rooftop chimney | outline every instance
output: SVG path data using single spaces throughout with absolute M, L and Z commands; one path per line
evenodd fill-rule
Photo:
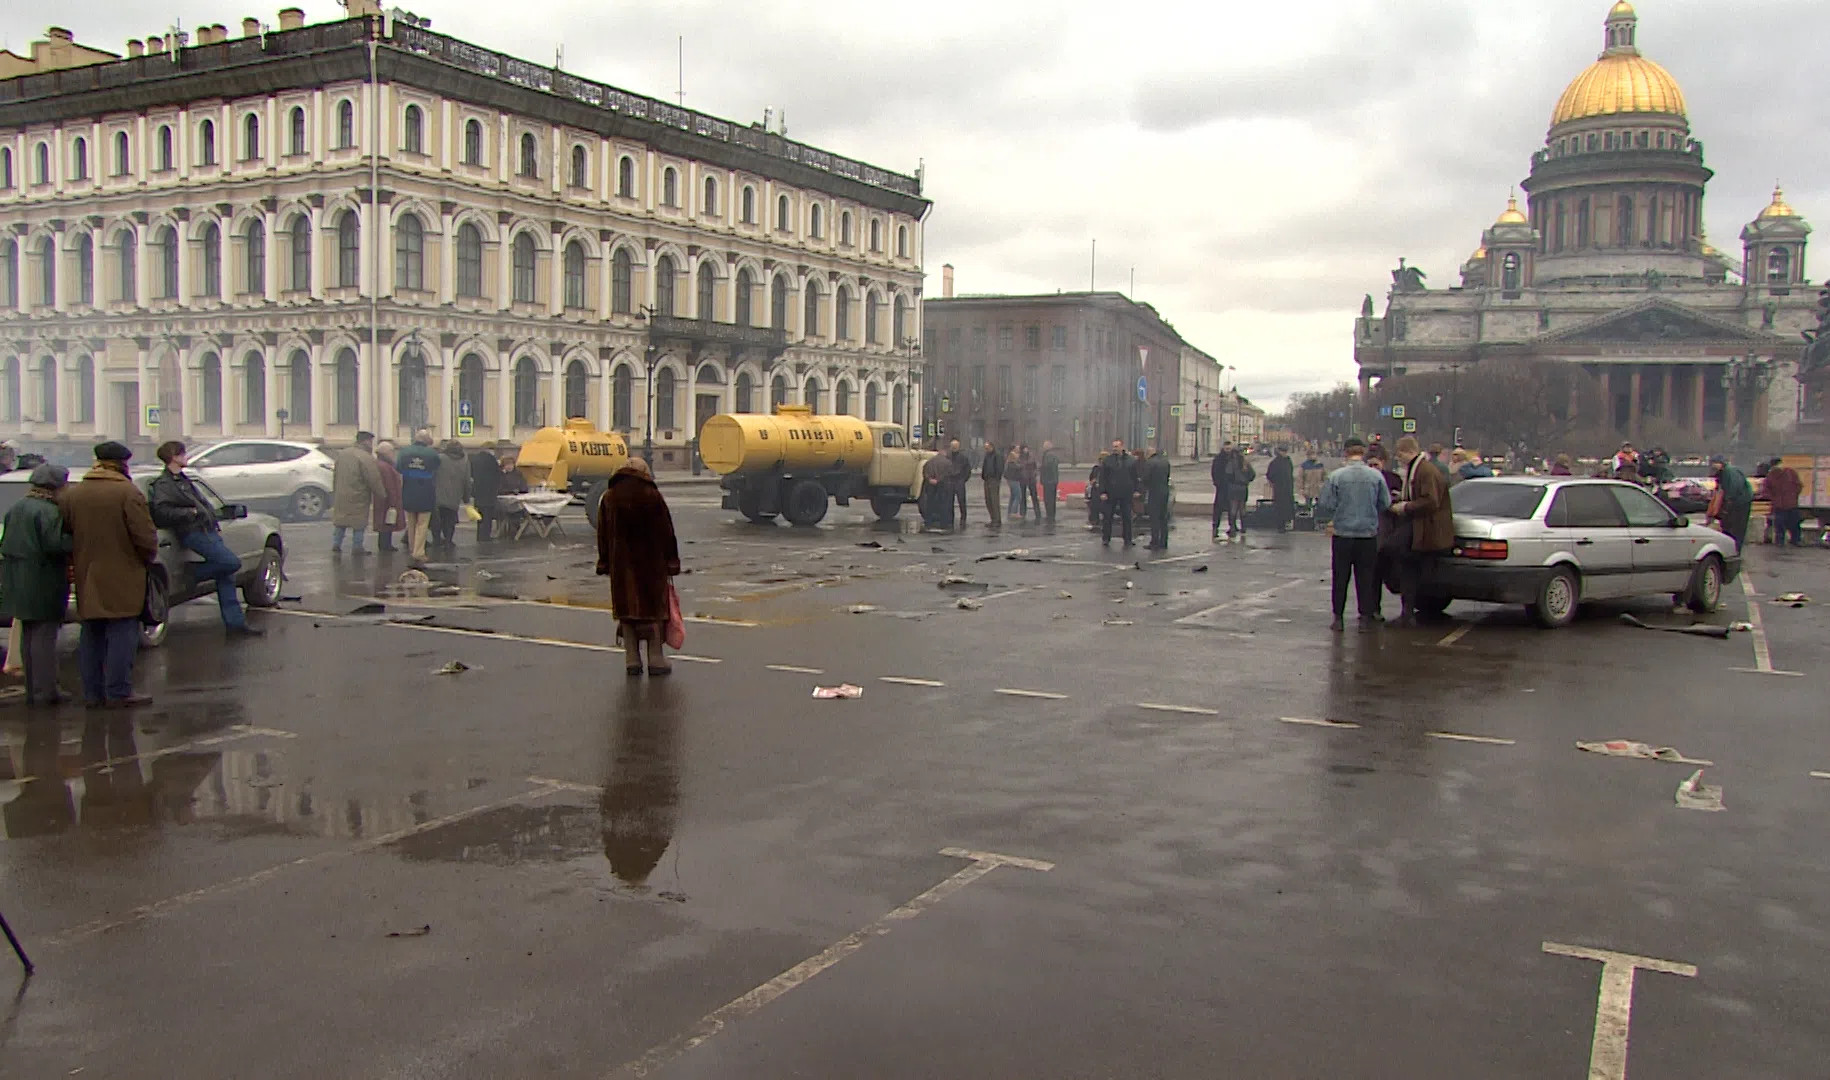
M 145 47 L 141 40 L 129 40 L 127 44 L 128 54 L 129 58 L 135 58 L 143 56 L 145 52 Z
M 379 16 L 382 11 L 380 3 L 376 0 L 348 0 L 346 7 L 348 16 L 352 18 L 374 16 Z
M 302 28 L 304 24 L 305 16 L 303 9 L 296 7 L 290 7 L 279 11 L 278 16 L 281 30 L 292 30 Z
M 245 17 L 242 21 L 242 32 L 244 38 L 255 37 L 259 35 L 261 31 L 261 24 L 259 19 L 252 17 Z
M 218 43 L 227 42 L 229 33 L 227 27 L 223 24 L 214 24 L 212 27 L 212 41 Z
M 73 42 L 74 39 L 73 34 L 70 30 L 54 26 L 47 29 L 47 37 L 54 41 L 67 42 Z
M 942 299 L 949 299 L 954 297 L 954 267 L 950 264 L 942 264 L 942 290 L 941 295 Z
M 159 35 L 153 35 L 146 38 L 146 46 L 149 53 L 154 54 L 161 54 L 165 52 L 166 44 L 164 37 Z

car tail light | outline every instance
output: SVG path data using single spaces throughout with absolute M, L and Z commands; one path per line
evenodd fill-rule
M 1501 540 L 1458 540 L 1454 549 L 1454 555 L 1466 558 L 1485 560 L 1505 560 L 1508 556 L 1508 542 Z

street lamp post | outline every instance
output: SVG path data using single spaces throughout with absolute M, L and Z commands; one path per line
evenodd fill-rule
M 654 458 L 653 435 L 654 431 L 655 389 L 655 373 L 661 358 L 660 350 L 653 343 L 652 318 L 656 309 L 643 304 L 638 313 L 643 320 L 650 322 L 650 337 L 644 353 L 645 373 L 645 434 L 642 455 L 652 472 Z
M 1730 394 L 1735 409 L 1736 423 L 1730 434 L 1731 446 L 1739 448 L 1747 441 L 1742 436 L 1747 424 L 1743 417 L 1752 413 L 1754 401 L 1770 384 L 1774 375 L 1770 361 L 1751 356 L 1734 357 L 1722 368 L 1721 383 L 1726 393 Z

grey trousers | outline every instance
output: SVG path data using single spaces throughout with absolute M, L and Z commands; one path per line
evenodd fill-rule
M 22 658 L 27 702 L 33 704 L 49 702 L 58 692 L 57 639 L 61 623 L 52 621 L 23 621 L 21 625 Z

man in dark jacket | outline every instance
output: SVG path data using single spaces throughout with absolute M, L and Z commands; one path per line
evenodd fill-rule
M 188 463 L 187 448 L 183 442 L 169 441 L 158 446 L 156 453 L 165 468 L 151 486 L 150 515 L 156 527 L 170 531 L 182 547 L 204 560 L 193 565 L 192 575 L 198 582 L 215 581 L 223 625 L 231 635 L 259 636 L 264 632 L 249 625 L 236 591 L 235 578 L 243 564 L 221 539 L 217 511 L 183 471 Z
M 1219 453 L 1214 455 L 1210 464 L 1210 473 L 1215 492 L 1212 510 L 1211 527 L 1213 536 L 1218 537 L 1222 515 L 1230 513 L 1233 464 L 1233 444 L 1227 440 Z M 1227 534 L 1229 538 L 1235 535 L 1237 523 L 1229 517 Z
M 1151 532 L 1149 550 L 1167 551 L 1170 514 L 1171 480 L 1171 465 L 1168 457 L 1159 448 L 1151 448 L 1145 451 L 1138 469 L 1140 483 L 1144 491 Z
M 1131 503 L 1137 487 L 1137 469 L 1135 461 L 1126 451 L 1122 440 L 1114 440 L 1110 451 L 1100 463 L 1099 484 L 1102 513 L 1102 545 L 1110 546 L 1115 516 L 1121 523 L 1124 546 L 1130 548 L 1133 543 Z
M 992 442 L 986 441 L 980 473 L 983 495 L 991 527 L 996 528 L 1001 527 L 1001 513 L 1000 494 L 1005 471 L 1005 459 Z
M 401 475 L 402 492 L 401 501 L 406 517 L 407 534 L 405 538 L 411 559 L 417 562 L 424 562 L 432 517 L 437 509 L 437 476 L 440 465 L 439 455 L 433 445 L 433 435 L 429 429 L 421 428 L 416 432 L 410 445 L 396 453 L 396 467 Z
M 1715 520 L 1719 529 L 1734 540 L 1738 553 L 1744 543 L 1754 494 L 1752 486 L 1743 472 L 1729 463 L 1723 455 L 1717 454 L 1710 458 L 1711 471 L 1716 480 L 1716 487 L 1709 510 L 1709 517 Z
M 447 440 L 440 446 L 440 462 L 436 478 L 437 500 L 437 511 L 433 527 L 433 541 L 448 550 L 455 550 L 455 530 L 460 517 L 461 509 L 468 497 L 470 485 L 470 470 L 462 446 L 455 440 Z
M 1266 477 L 1272 489 L 1273 507 L 1276 517 L 1277 528 L 1280 533 L 1289 528 L 1293 522 L 1295 507 L 1295 484 L 1294 465 L 1285 447 L 1280 446 L 1275 449 L 1272 460 L 1267 467 Z
M 29 492 L 4 513 L 4 538 L 0 540 L 0 609 L 18 625 L 27 705 L 55 705 L 64 699 L 57 686 L 57 636 L 68 608 L 69 590 L 68 567 L 72 546 L 57 499 L 68 481 L 66 468 L 43 463 L 33 470 Z
M 973 471 L 972 462 L 969 455 L 962 450 L 959 440 L 955 439 L 949 443 L 948 458 L 952 466 L 951 487 L 951 496 L 955 503 L 958 527 L 963 528 L 967 525 L 967 490 Z
M 1802 490 L 1802 480 L 1798 473 L 1780 459 L 1774 458 L 1764 480 L 1763 488 L 1770 504 L 1769 524 L 1772 530 L 1774 544 L 1783 548 L 1789 539 L 1794 547 L 1803 547 L 1802 516 L 1799 506 Z
M 1060 464 L 1058 452 L 1051 441 L 1044 441 L 1039 474 L 1042 497 L 1046 513 L 1046 522 L 1053 525 L 1056 520 L 1057 498 L 1060 475 Z
M 82 628 L 78 659 L 86 704 L 97 707 L 129 708 L 151 703 L 151 698 L 133 693 L 132 672 L 139 645 L 140 617 L 146 602 L 148 566 L 157 556 L 158 540 L 145 497 L 128 476 L 129 448 L 114 440 L 95 446 L 96 465 L 78 483 L 67 488 L 63 501 L 66 525 L 72 536 L 76 603 Z
M 497 514 L 497 499 L 500 485 L 501 465 L 495 454 L 487 448 L 481 448 L 472 452 L 469 457 L 471 490 L 475 506 L 480 516 L 477 526 L 477 543 L 492 541 Z
M 1400 552 L 1399 570 L 1402 611 L 1392 626 L 1415 627 L 1418 622 L 1421 585 L 1435 559 L 1454 545 L 1455 535 L 1448 485 L 1437 469 L 1424 458 L 1419 444 L 1413 436 L 1405 435 L 1396 445 L 1401 481 L 1400 497 L 1392 503 L 1389 511 L 1400 521 L 1399 528 L 1410 528 L 1409 548 Z

